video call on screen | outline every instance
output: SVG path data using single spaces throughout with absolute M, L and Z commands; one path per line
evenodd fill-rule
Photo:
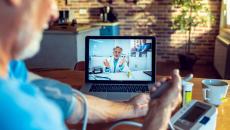
M 152 79 L 151 73 L 152 69 L 152 39 L 90 39 L 89 42 L 89 69 L 88 67 L 89 73 L 89 80 L 113 80 L 117 81 L 121 80 L 128 81 L 151 81 Z

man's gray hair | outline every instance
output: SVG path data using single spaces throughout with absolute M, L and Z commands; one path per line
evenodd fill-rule
M 121 49 L 122 52 L 123 50 L 124 49 L 119 46 L 117 46 L 113 48 L 113 51 L 115 51 L 115 49 L 119 49 L 117 48 Z

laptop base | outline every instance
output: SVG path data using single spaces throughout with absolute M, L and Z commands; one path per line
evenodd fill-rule
M 127 101 L 133 97 L 139 94 L 144 93 L 148 93 L 147 91 L 145 92 L 90 92 L 90 88 L 91 88 L 93 84 L 90 83 L 86 84 L 86 85 L 82 87 L 81 92 L 82 92 L 86 94 L 94 96 L 105 99 L 116 101 Z M 148 85 L 149 87 L 151 86 L 149 85 Z

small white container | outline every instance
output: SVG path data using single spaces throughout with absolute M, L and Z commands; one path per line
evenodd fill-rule
M 183 82 L 182 85 L 183 93 L 182 98 L 183 98 L 182 102 L 183 106 L 184 106 L 189 103 L 191 102 L 192 98 L 192 92 L 194 84 L 190 82 Z

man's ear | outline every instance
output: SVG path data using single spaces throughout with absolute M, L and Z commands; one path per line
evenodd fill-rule
M 12 6 L 16 6 L 16 7 L 21 5 L 23 1 L 21 0 L 6 0 L 7 2 L 8 3 Z

